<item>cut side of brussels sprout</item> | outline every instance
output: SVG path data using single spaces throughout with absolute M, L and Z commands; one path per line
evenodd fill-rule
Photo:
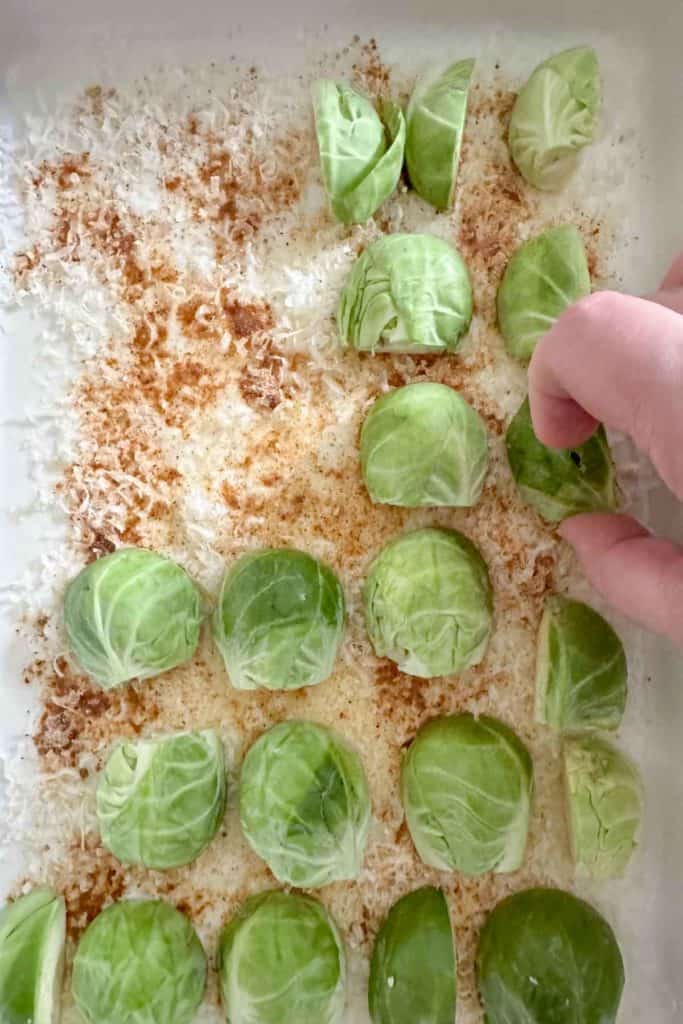
M 404 672 L 424 679 L 460 672 L 480 662 L 484 655 L 491 631 L 493 598 L 486 564 L 478 550 L 466 537 L 454 530 L 429 528 L 404 534 L 387 544 L 371 565 L 363 592 L 367 629 L 377 657 L 389 657 Z
M 590 47 L 579 47 L 556 54 L 537 67 L 518 95 L 512 112 L 509 130 L 510 153 L 520 172 L 531 185 L 542 190 L 559 190 L 575 169 L 581 149 L 593 141 L 596 135 L 601 101 L 601 85 L 597 55 Z
M 65 603 L 65 626 L 71 650 L 82 669 L 87 672 L 106 690 L 134 679 L 150 678 L 188 661 L 193 655 L 198 644 L 203 611 L 201 594 L 184 570 L 168 559 L 148 550 L 127 548 L 102 557 L 82 570 L 67 588 Z
M 594 736 L 567 738 L 564 743 L 564 758 L 570 830 L 574 858 L 578 874 L 597 879 L 617 878 L 623 875 L 634 850 L 642 813 L 642 784 L 637 769 L 622 753 L 610 744 Z
M 0 910 L 0 1021 L 4 1024 L 59 1024 L 65 936 L 65 910 L 63 900 L 50 889 L 33 890 Z
M 468 271 L 459 253 L 445 241 L 432 235 L 399 233 L 383 237 L 368 247 L 355 262 L 341 295 L 337 318 L 342 343 L 360 351 L 433 354 L 456 351 L 472 317 L 472 290 Z
M 88 1024 L 191 1024 L 203 996 L 207 969 L 207 963 L 203 948 L 190 922 L 172 906 L 159 900 L 128 900 L 111 905 L 95 918 L 83 934 L 74 959 L 72 985 L 75 1003 Z
M 443 72 L 422 79 L 416 86 L 407 111 L 406 162 L 411 183 L 421 197 L 438 209 L 445 210 L 453 204 L 471 78 L 475 60 L 463 60 L 452 65 Z
M 498 323 L 508 351 L 514 358 L 527 362 L 531 357 L 538 341 L 553 325 L 567 307 L 590 293 L 591 284 L 585 248 L 579 231 L 574 226 L 567 225 L 548 230 L 524 243 L 513 255 L 506 268 L 497 296 Z
M 402 800 L 411 837 L 422 860 L 431 867 L 476 875 L 489 871 L 501 873 L 515 871 L 522 865 L 527 840 L 533 785 L 533 766 L 529 753 L 514 733 L 499 721 L 485 716 L 476 719 L 470 713 L 434 719 L 420 729 L 403 762 L 401 778 Z
M 218 970 L 221 993 L 229 1024 L 339 1024 L 344 1011 L 346 978 L 345 957 L 341 940 L 333 922 L 322 905 L 307 896 L 272 891 L 249 899 L 225 929 L 220 942 Z
M 97 815 L 104 845 L 122 862 L 139 864 L 161 870 L 188 864 L 196 858 L 215 836 L 225 813 L 227 786 L 224 753 L 220 739 L 212 730 L 193 733 L 183 733 L 164 738 L 122 743 L 113 751 L 100 778 L 97 791 Z
M 534 434 L 528 398 L 522 405 L 508 427 L 506 435 L 506 448 L 511 471 L 523 500 L 536 509 L 543 518 L 551 522 L 561 521 L 569 516 L 586 512 L 607 512 L 617 508 L 617 490 L 613 462 L 604 429 L 601 425 L 588 441 L 573 449 L 553 449 L 542 444 Z
M 400 176 L 405 146 L 405 120 L 402 110 L 395 103 L 387 102 L 382 105 L 380 117 L 371 102 L 345 85 L 331 81 L 320 81 L 314 89 L 314 113 L 323 180 L 335 217 L 345 224 L 364 223 L 395 190 Z
M 370 800 L 367 784 L 360 757 L 329 729 L 310 722 L 287 721 L 269 730 L 249 750 L 243 765 L 240 788 L 240 817 L 245 836 L 256 853 L 263 858 L 279 882 L 312 889 L 336 881 L 356 878 L 360 872 L 370 821 Z
M 295 689 L 318 684 L 331 675 L 344 631 L 345 603 L 342 587 L 332 570 L 305 553 L 290 549 L 268 549 L 240 557 L 225 577 L 213 619 L 213 634 L 233 686 L 239 689 Z
M 373 502 L 408 507 L 433 506 L 470 506 L 476 504 L 481 494 L 488 464 L 488 441 L 486 428 L 480 416 L 454 389 L 438 383 L 418 382 L 401 388 L 379 398 L 373 405 L 364 422 L 361 434 L 361 463 L 364 480 Z
M 448 906 L 441 890 L 426 886 L 402 898 L 391 909 L 377 936 L 371 960 L 369 987 L 369 1009 L 373 1024 L 454 1024 L 456 1003 L 456 958 Z
M 538 639 L 536 685 L 536 721 L 562 731 L 588 729 L 616 729 L 621 724 L 627 697 L 627 663 L 622 643 L 610 624 L 594 610 L 585 604 L 556 595 L 546 601 Z
M 624 983 L 624 969 L 620 950 L 610 926 L 592 907 L 568 893 L 552 889 L 531 889 L 508 897 L 493 910 L 481 933 L 477 957 L 478 984 L 487 1024 L 615 1024 Z

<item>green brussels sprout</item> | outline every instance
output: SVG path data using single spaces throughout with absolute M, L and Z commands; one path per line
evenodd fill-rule
M 618 944 L 609 925 L 592 907 L 568 893 L 552 889 L 531 889 L 513 895 L 502 901 L 491 913 L 481 933 L 477 957 L 478 984 L 487 1024 L 615 1024 L 624 983 L 624 967 Z
M 190 922 L 172 906 L 159 900 L 128 900 L 113 904 L 96 917 L 86 930 L 78 946 L 73 967 L 72 989 L 76 1005 L 88 1024 L 184 1024 L 191 1024 L 203 996 L 207 967 L 204 950 Z
M 463 60 L 452 65 L 442 72 L 419 81 L 413 93 L 406 115 L 406 162 L 411 183 L 420 196 L 439 210 L 445 210 L 453 204 L 471 78 L 475 60 Z
M 508 136 L 511 156 L 519 171 L 530 184 L 539 189 L 552 191 L 560 189 L 576 166 L 581 149 L 593 141 L 596 135 L 601 99 L 600 75 L 597 54 L 589 47 L 580 47 L 558 53 L 537 67 L 519 93 L 512 112 Z
M 601 729 L 615 730 L 620 725 L 625 708 L 627 693 L 627 663 L 622 643 L 610 624 L 594 610 L 585 604 L 560 596 L 553 596 L 546 601 L 539 633 L 536 680 L 536 721 L 560 730 Z
M 590 293 L 591 285 L 585 247 L 579 231 L 574 226 L 564 225 L 544 232 L 521 245 L 513 255 L 506 268 L 497 296 L 498 323 L 510 355 L 526 363 L 530 359 L 539 340 L 552 326 L 567 307 Z
M 270 729 L 249 750 L 242 769 L 240 792 L 240 814 L 243 831 L 252 848 L 263 859 L 280 882 L 299 887 L 313 888 L 339 880 L 355 879 L 360 872 L 370 821 L 370 801 L 367 783 L 360 758 L 331 730 L 311 722 L 287 721 Z
M 120 744 L 110 755 L 97 787 L 97 815 L 104 845 L 121 861 L 161 870 L 188 864 L 196 858 L 215 836 L 224 815 L 227 791 L 225 763 L 221 740 L 212 730 L 180 734 L 160 739 L 146 739 Z
M 198 644 L 203 611 L 202 596 L 184 570 L 168 559 L 145 549 L 126 548 L 104 556 L 83 569 L 67 588 L 65 602 L 65 625 L 70 647 L 81 668 L 88 673 L 106 690 L 134 679 L 150 678 L 188 661 L 193 655 Z
M 63 900 L 49 889 L 35 890 L 7 905 L 0 911 L 0 1024 L 58 1024 L 61 998 L 65 933 L 65 910 Z
M 236 689 L 249 690 L 260 688 L 289 690 L 319 684 L 331 674 L 344 632 L 345 602 L 341 585 L 333 571 L 306 553 L 290 549 L 266 549 L 240 557 L 225 577 L 213 619 L 213 633 L 232 684 Z
M 459 253 L 445 241 L 432 235 L 399 233 L 383 237 L 369 246 L 355 262 L 341 295 L 337 318 L 342 343 L 361 351 L 403 353 L 435 353 L 456 351 L 470 323 L 472 314 L 472 290 L 468 271 Z
M 346 976 L 344 949 L 336 928 L 323 906 L 310 897 L 274 890 L 249 899 L 225 929 L 220 940 L 218 971 L 221 993 L 229 1024 L 338 1024 L 344 1011 Z
M 431 887 L 424 887 L 400 899 L 391 909 L 377 936 L 371 960 L 369 986 L 369 1009 L 373 1024 L 452 1024 L 455 1018 L 456 996 L 456 958 L 448 906 L 441 890 Z
M 613 511 L 617 505 L 617 490 L 613 463 L 604 428 L 600 426 L 589 440 L 573 449 L 553 449 L 542 444 L 534 434 L 528 398 L 523 403 L 508 427 L 506 438 L 507 453 L 511 471 L 523 500 L 533 507 L 547 521 L 556 522 L 579 513 Z
M 404 534 L 388 543 L 372 563 L 363 593 L 367 629 L 377 657 L 391 658 L 405 674 L 428 678 L 460 672 L 481 662 L 491 633 L 493 599 L 491 586 L 485 562 L 475 545 L 456 530 L 428 528 Z
M 593 736 L 567 738 L 564 743 L 564 759 L 567 788 L 568 812 L 574 859 L 579 874 L 597 879 L 617 878 L 623 875 L 636 845 L 635 838 L 640 824 L 643 803 L 642 784 L 637 769 L 621 752 L 603 740 Z
M 320 81 L 314 90 L 314 113 L 323 180 L 335 217 L 345 224 L 364 223 L 395 190 L 401 173 L 405 143 L 405 120 L 402 110 L 393 102 L 385 102 L 381 109 L 384 124 L 370 101 L 345 85 L 331 81 Z
M 438 383 L 419 382 L 405 386 L 380 397 L 373 405 L 364 422 L 361 434 L 361 465 L 366 486 L 374 502 L 409 507 L 432 506 L 470 506 L 476 504 L 481 494 L 488 465 L 488 442 L 486 428 L 480 416 L 454 389 Z
M 484 716 L 477 719 L 469 713 L 434 719 L 421 728 L 405 756 L 401 776 L 402 800 L 411 837 L 422 860 L 431 867 L 476 875 L 491 871 L 499 873 L 516 871 L 522 865 L 526 846 L 533 787 L 533 765 L 529 753 L 515 734 L 498 720 Z

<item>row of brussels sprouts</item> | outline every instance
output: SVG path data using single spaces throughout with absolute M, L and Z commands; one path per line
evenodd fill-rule
M 579 1022 L 614 1024 L 625 979 L 622 957 L 611 928 L 592 907 L 568 893 L 551 889 L 530 889 L 507 898 L 492 911 L 481 932 L 477 957 L 477 980 L 488 1024 Z M 347 997 L 346 956 L 339 932 L 324 906 L 310 896 L 271 889 L 246 901 L 225 927 L 220 938 L 217 959 L 220 992 L 229 1024 L 341 1024 Z M 171 905 L 159 900 L 140 899 L 115 902 L 96 917 L 79 941 L 73 965 L 72 990 L 75 1003 L 87 1024 L 192 1024 L 204 994 L 207 974 L 207 956 L 190 921 Z M 373 1024 L 453 1024 L 456 1008 L 456 951 L 447 902 L 441 890 L 427 886 L 405 896 L 395 904 L 377 933 L 370 968 L 367 1003 Z M 54 1024 L 59 1018 L 66 914 L 62 899 L 50 890 L 34 890 L 0 912 L 0 985 L 4 997 L 3 1020 L 17 1024 Z
M 384 100 L 378 113 L 370 100 L 341 83 L 326 80 L 318 83 L 314 98 L 314 110 L 323 179 L 334 215 L 344 223 L 365 223 L 396 188 L 405 161 L 410 182 L 420 196 L 439 210 L 448 209 L 454 201 L 461 146 L 474 60 L 463 60 L 418 82 L 405 113 L 397 103 Z M 537 67 L 518 95 L 511 116 L 508 137 L 510 155 L 522 175 L 535 188 L 552 191 L 559 189 L 575 168 L 580 151 L 595 138 L 601 101 L 599 68 L 596 53 L 586 46 L 557 53 Z

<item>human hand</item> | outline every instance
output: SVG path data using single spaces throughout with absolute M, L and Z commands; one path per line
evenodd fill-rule
M 569 308 L 537 346 L 529 368 L 529 393 L 534 430 L 541 441 L 552 447 L 571 447 L 586 441 L 599 422 L 629 435 L 650 458 L 662 478 L 678 498 L 683 499 L 683 253 L 671 267 L 658 291 L 648 300 L 606 291 L 595 293 Z M 590 582 L 616 608 L 655 632 L 667 635 L 683 647 L 683 547 L 653 536 L 634 519 L 625 515 L 581 514 L 563 521 L 559 532 L 573 546 Z

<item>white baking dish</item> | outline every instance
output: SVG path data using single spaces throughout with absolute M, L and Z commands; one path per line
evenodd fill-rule
M 207 0 L 119 0 L 118 4 L 95 0 L 0 0 L 0 66 L 4 83 L 0 91 L 4 132 L 12 132 L 13 115 L 40 91 L 48 104 L 52 95 L 92 82 L 138 73 L 156 61 L 224 60 L 231 53 L 284 68 L 316 48 L 344 44 L 352 34 L 376 35 L 386 58 L 418 64 L 428 58 L 497 53 L 516 72 L 564 45 L 589 41 L 605 56 L 606 117 L 618 117 L 625 130 L 635 132 L 641 160 L 624 178 L 631 240 L 623 266 L 623 288 L 643 293 L 654 286 L 673 253 L 683 246 L 683 80 L 680 55 L 683 36 L 683 5 L 677 0 L 626 1 L 494 0 L 485 6 L 472 2 L 377 0 L 373 3 L 294 0 L 285 5 L 259 0 L 242 3 Z M 672 1024 L 683 1019 L 683 958 L 680 935 L 683 920 L 683 774 L 679 765 L 683 726 L 683 659 L 665 643 L 645 638 L 644 670 L 635 676 L 625 737 L 644 774 L 649 799 L 642 851 L 626 882 L 590 893 L 612 918 L 627 956 L 628 985 L 620 1021 L 624 1024 Z M 5 599 L 11 600 L 14 585 L 60 535 L 59 514 L 14 514 L 33 505 L 36 490 L 21 446 L 27 422 L 38 407 L 32 381 L 32 363 L 40 358 L 41 330 L 22 313 L 2 313 L 5 338 L 0 338 L 0 581 Z M 21 669 L 32 655 L 16 637 L 11 611 L 0 624 L 1 730 L 4 749 L 16 748 L 16 738 L 26 732 L 33 708 L 31 694 L 21 685 Z M 651 522 L 663 532 L 683 539 L 681 507 L 661 491 L 651 495 Z M 2 890 L 22 871 L 16 852 L 8 848 L 0 869 Z M 0 241 L 12 238 L 11 211 L 0 209 Z

